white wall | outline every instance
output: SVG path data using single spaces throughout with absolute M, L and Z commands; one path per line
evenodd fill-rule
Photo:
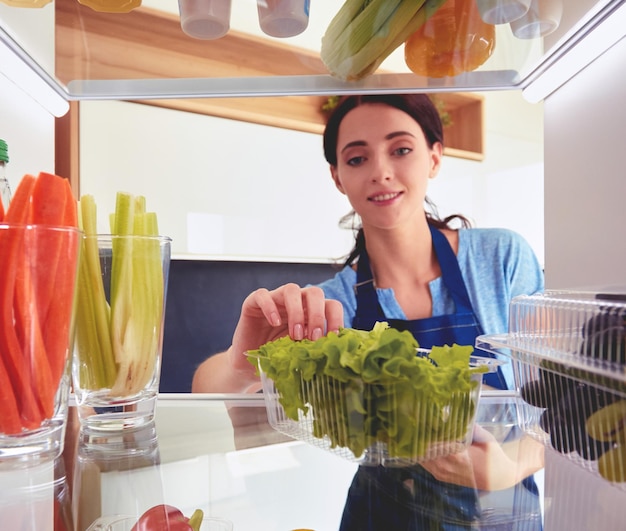
M 293 257 L 324 261 L 345 255 L 352 246 L 352 233 L 338 228 L 338 219 L 350 210 L 348 202 L 333 186 L 323 155 L 320 136 L 123 102 L 89 102 L 81 102 L 81 193 L 92 193 L 98 200 L 102 230 L 106 230 L 108 213 L 114 208 L 115 192 L 122 190 L 145 195 L 150 208 L 159 214 L 161 232 L 174 238 L 173 253 L 180 254 L 195 252 L 211 255 L 271 257 L 278 260 Z M 543 187 L 542 108 L 525 102 L 517 91 L 486 94 L 486 155 L 483 163 L 446 157 L 442 173 L 432 184 L 429 194 L 439 207 L 441 214 L 460 212 L 472 217 L 477 225 L 509 227 L 523 234 L 543 261 Z
M 37 175 L 41 171 L 54 172 L 54 117 L 5 75 L 0 67 L 0 137 L 8 143 L 9 159 L 7 175 L 13 191 L 22 177 L 26 173 Z M 17 9 L 8 7 L 0 2 L 0 22 L 18 32 L 22 38 L 20 44 L 27 52 L 41 60 L 42 64 L 50 69 L 54 61 L 54 48 L 50 45 L 54 32 L 52 23 L 54 6 L 50 4 L 40 9 Z M 26 31 L 35 26 L 35 31 Z
M 349 248 L 352 236 L 349 232 L 337 229 L 337 219 L 349 210 L 347 200 L 335 190 L 326 164 L 321 156 L 321 136 L 124 102 L 87 102 L 81 105 L 81 194 L 89 193 L 95 196 L 101 212 L 101 225 L 105 225 L 108 213 L 114 208 L 115 192 L 122 190 L 145 195 L 148 207 L 158 213 L 161 232 L 173 237 L 173 253 L 199 252 L 212 255 L 315 258 L 322 260 L 343 255 Z
M 527 103 L 519 92 L 504 91 L 485 93 L 485 157 L 482 163 L 447 157 L 441 173 L 431 185 L 429 194 L 439 207 L 440 213 L 444 215 L 454 212 L 460 212 L 472 217 L 477 227 L 508 227 L 520 233 L 529 241 L 542 264 L 544 259 L 543 212 L 543 109 L 541 104 L 535 105 Z
M 9 161 L 6 172 L 12 191 L 16 188 L 23 175 L 28 173 L 36 175 L 41 171 L 54 173 L 54 118 L 38 104 L 0 73 L 0 137 L 8 143 Z
M 545 101 L 545 167 L 546 171 L 545 188 L 546 279 L 548 287 L 556 289 L 626 287 L 626 239 L 623 232 L 626 225 L 626 188 L 624 128 L 626 123 L 626 107 L 623 102 L 626 91 L 626 38 L 618 43 Z

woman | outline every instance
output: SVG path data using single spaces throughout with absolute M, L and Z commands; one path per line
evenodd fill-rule
M 301 288 L 291 283 L 272 291 L 259 289 L 245 299 L 230 350 L 210 358 L 197 369 L 192 387 L 195 392 L 255 391 L 260 387 L 243 353 L 273 339 L 288 334 L 296 340 L 306 337 L 314 340 L 343 326 L 370 330 L 376 321 L 388 321 L 391 326 L 411 331 L 422 348 L 446 344 L 474 344 L 477 335 L 507 332 L 508 305 L 514 296 L 543 290 L 543 273 L 530 247 L 518 234 L 502 229 L 469 229 L 466 218 L 456 215 L 441 221 L 425 207 L 428 182 L 439 173 L 443 150 L 443 131 L 438 112 L 426 95 L 352 95 L 341 99 L 328 120 L 324 135 L 324 153 L 337 189 L 346 195 L 361 223 L 355 247 L 342 270 L 333 278 L 318 286 Z M 512 495 L 523 498 L 523 511 L 535 510 L 536 494 L 532 480 L 518 483 L 543 465 L 538 445 L 524 441 L 524 459 L 510 459 L 487 433 L 479 429 L 469 452 L 432 461 L 410 469 L 360 468 L 349 494 L 341 529 L 469 529 L 480 520 L 478 490 L 497 490 L 514 485 Z M 512 387 L 512 372 L 506 365 L 487 379 L 486 384 L 500 388 Z M 452 224 L 460 220 L 462 228 L 454 228 Z

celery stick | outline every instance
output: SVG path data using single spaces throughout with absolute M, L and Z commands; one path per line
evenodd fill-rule
M 117 322 L 114 317 L 112 333 L 116 350 L 116 358 L 120 366 L 117 380 L 111 393 L 120 396 L 137 393 L 145 387 L 153 373 L 160 337 L 163 306 L 163 275 L 159 242 L 156 238 L 131 241 L 130 237 L 126 245 L 118 247 L 117 252 L 125 254 L 114 259 L 114 270 L 112 274 L 116 279 L 116 297 L 112 307 L 113 316 L 123 316 L 123 322 Z M 145 214 L 145 197 L 139 196 L 134 198 L 124 197 L 116 204 L 115 228 L 137 236 L 157 235 L 156 217 L 153 213 Z
M 135 252 L 134 285 L 137 290 L 135 301 L 135 308 L 142 308 L 139 331 L 141 348 L 137 362 L 137 385 L 141 387 L 145 386 L 152 375 L 156 360 L 160 335 L 160 327 L 162 319 L 163 299 L 163 275 L 161 261 L 159 240 L 153 239 L 137 242 Z
M 140 308 L 141 312 L 137 320 L 140 349 L 136 361 L 135 375 L 137 387 L 142 388 L 146 385 L 152 375 L 158 350 L 159 334 L 162 316 L 163 298 L 163 278 L 159 243 L 157 239 L 144 239 L 135 243 L 134 253 L 133 286 L 135 290 L 134 309 Z M 143 213 L 135 215 L 135 235 L 156 236 L 150 229 L 150 225 L 156 228 L 153 215 Z
M 146 201 L 144 196 L 137 196 L 134 198 L 135 208 L 135 216 L 139 214 L 144 214 L 146 211 Z M 136 220 L 137 218 L 135 217 L 134 221 L 133 230 L 134 234 L 142 234 L 138 233 L 135 227 Z
M 82 364 L 91 368 L 80 374 L 88 373 L 90 378 L 84 384 L 81 377 L 81 385 L 87 388 L 106 388 L 111 386 L 115 378 L 116 368 L 110 339 L 109 328 L 110 311 L 104 291 L 97 239 L 95 237 L 96 231 L 96 206 L 93 196 L 86 195 L 81 197 L 79 204 L 79 223 L 87 237 L 83 241 L 83 247 L 79 272 L 79 283 L 77 297 L 77 303 L 80 309 L 77 313 L 76 323 L 79 358 Z
M 113 251 L 111 273 L 111 334 L 114 356 L 119 368 L 116 381 L 112 390 L 112 394 L 122 396 L 123 383 L 128 377 L 128 359 L 136 350 L 133 337 L 134 327 L 132 292 L 132 269 L 133 265 L 132 256 L 133 243 L 132 238 L 125 238 L 133 233 L 134 203 L 132 195 L 127 193 L 118 192 L 116 202 L 114 227 L 116 232 L 113 241 Z
M 86 260 L 81 260 L 79 267 L 77 307 L 77 322 L 76 339 L 79 356 L 80 366 L 79 373 L 81 386 L 90 389 L 97 389 L 105 387 L 103 379 L 104 371 L 103 362 L 97 337 L 97 329 L 93 296 L 89 286 L 89 272 Z

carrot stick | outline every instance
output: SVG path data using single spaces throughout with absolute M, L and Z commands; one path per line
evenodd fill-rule
M 70 353 L 69 351 L 72 328 L 73 309 L 78 267 L 77 258 L 77 250 L 80 244 L 80 232 L 63 231 L 62 250 L 58 258 L 58 265 L 56 271 L 56 276 L 53 280 L 54 288 L 54 299 L 50 306 L 50 310 L 42 324 L 42 332 L 49 362 L 52 380 L 56 389 L 65 370 Z
M 37 179 L 33 175 L 25 174 L 16 189 L 5 215 L 5 222 L 10 223 L 28 223 L 30 219 L 31 208 L 30 206 L 33 188 Z
M 68 348 L 69 342 L 77 264 L 75 256 L 78 234 L 66 231 L 41 233 L 37 246 L 38 250 L 49 260 L 50 267 L 39 268 L 36 289 L 43 340 L 51 373 L 51 380 L 55 390 L 65 369 L 69 353 Z M 31 223 L 77 227 L 77 207 L 68 180 L 53 174 L 41 172 L 37 179 L 37 183 L 33 190 Z
M 14 298 L 15 323 L 25 362 L 31 375 L 35 395 L 43 418 L 51 418 L 54 407 L 54 397 L 58 383 L 53 381 L 47 349 L 42 330 L 42 324 L 45 320 L 53 298 L 59 295 L 55 293 L 54 281 L 61 251 L 62 231 L 33 230 L 29 232 L 30 238 L 28 242 L 29 248 L 25 250 L 26 262 L 23 267 L 18 269 Z M 63 219 L 66 197 L 62 178 L 49 173 L 40 172 L 32 187 L 28 222 L 35 225 L 57 226 Z M 32 268 L 31 262 L 40 265 L 44 257 L 46 266 Z
M 14 315 L 16 332 L 21 345 L 23 360 L 22 370 L 30 373 L 32 389 L 26 391 L 35 395 L 36 400 L 43 419 L 50 418 L 53 413 L 54 396 L 56 388 L 52 381 L 49 362 L 46 353 L 46 346 L 43 340 L 37 304 L 36 290 L 33 281 L 30 260 L 37 260 L 36 255 L 26 250 L 23 267 L 19 268 L 16 277 L 14 297 Z M 27 239 L 27 244 L 38 238 L 29 231 L 31 237 Z
M 31 222 L 37 224 L 60 225 L 64 217 L 67 198 L 65 184 L 65 179 L 56 175 L 44 172 L 40 172 L 36 180 L 32 194 L 32 205 Z
M 30 223 L 40 225 L 46 225 L 57 226 L 62 224 L 65 216 L 66 198 L 65 179 L 49 173 L 41 172 L 37 178 L 32 193 Z M 51 301 L 56 297 L 54 281 L 59 261 L 63 236 L 63 232 L 59 231 L 55 233 L 50 233 L 38 239 L 35 249 L 46 261 L 49 266 L 37 268 L 35 281 L 36 285 L 35 294 L 37 298 L 37 308 L 42 323 L 46 320 Z
M 15 434 L 20 432 L 22 427 L 18 412 L 18 406 L 9 376 L 9 375 L 0 356 L 0 403 L 3 405 L 0 408 L 0 432 L 6 434 Z
M 77 201 L 74 197 L 69 180 L 67 179 L 63 179 L 66 197 L 65 207 L 64 211 L 64 215 L 62 225 L 74 227 L 78 227 L 78 205 Z
M 12 229 L 4 232 L 0 237 L 0 249 L 3 274 L 0 280 L 0 351 L 5 355 L 4 364 L 12 384 L 14 393 L 24 427 L 29 428 L 37 427 L 41 422 L 41 414 L 33 393 L 30 372 L 25 370 L 22 349 L 19 342 L 14 324 L 13 305 L 14 288 L 18 269 L 23 266 L 18 259 L 23 244 L 24 232 L 16 229 Z M 25 174 L 16 189 L 4 219 L 7 223 L 24 224 L 29 221 L 31 196 L 36 180 L 34 176 Z
M 33 394 L 30 371 L 26 370 L 22 348 L 19 341 L 14 321 L 14 292 L 18 270 L 24 269 L 24 265 L 19 258 L 24 242 L 25 227 L 16 226 L 9 230 L 0 230 L 0 261 L 3 273 L 0 277 L 0 352 L 3 356 L 3 360 L 25 427 L 34 427 L 39 425 L 41 421 L 41 415 Z M 15 195 L 22 202 L 22 195 L 19 185 Z

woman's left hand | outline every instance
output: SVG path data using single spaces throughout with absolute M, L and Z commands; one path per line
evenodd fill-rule
M 472 444 L 464 451 L 423 462 L 422 466 L 436 478 L 441 481 L 486 491 L 500 490 L 512 487 L 526 477 L 543 468 L 544 463 L 543 454 L 544 448 L 542 444 L 528 437 L 523 437 L 519 440 L 501 445 L 490 432 L 476 424 L 474 428 Z

